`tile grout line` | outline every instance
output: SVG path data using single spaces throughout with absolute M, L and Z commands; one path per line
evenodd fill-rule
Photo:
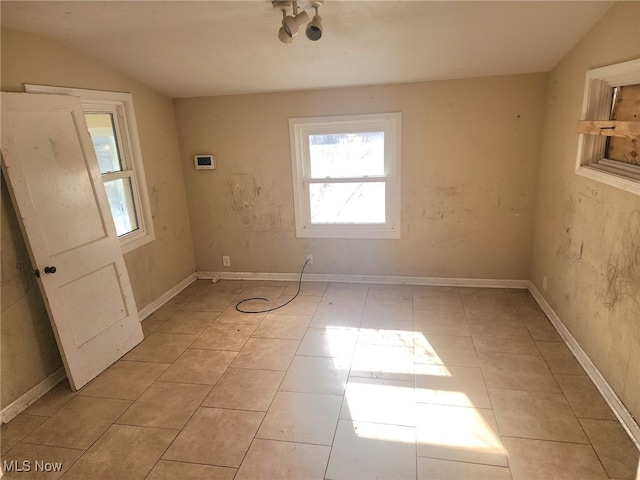
M 264 412 L 260 412 L 264 414 L 263 415 L 247 449 L 244 453 L 240 462 L 236 470 L 236 474 L 233 476 L 237 475 L 246 459 L 248 454 L 256 440 L 260 440 L 257 436 L 259 431 L 263 424 L 278 392 L 290 367 L 296 352 L 299 348 L 301 341 L 298 341 L 298 346 L 283 375 L 281 379 L 269 404 Z M 257 330 L 267 317 L 266 316 L 261 320 L 254 330 L 252 334 L 247 340 L 243 346 L 240 350 L 242 350 L 250 338 L 257 338 L 253 337 L 253 333 Z M 286 290 L 286 288 L 282 291 L 281 296 L 282 296 Z M 236 298 L 240 297 L 240 293 Z M 247 315 L 254 315 L 252 314 L 244 314 Z M 231 367 L 229 366 L 227 370 Z
M 329 453 L 323 477 L 323 479 L 326 479 L 333 451 L 337 433 L 340 422 L 340 416 L 342 412 L 342 409 L 346 401 L 346 389 L 350 378 L 353 361 L 353 357 L 355 356 L 355 350 L 357 346 L 357 334 L 355 340 L 356 340 L 352 349 L 351 358 L 349 365 L 349 372 L 347 373 L 346 382 L 343 389 L 342 400 L 338 414 L 338 417 L 334 431 L 331 444 L 329 449 Z M 367 289 L 367 293 L 360 317 L 357 328 L 359 333 L 362 323 L 370 288 L 368 284 Z

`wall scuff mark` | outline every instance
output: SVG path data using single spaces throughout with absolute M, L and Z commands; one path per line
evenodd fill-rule
M 258 190 L 253 176 L 248 174 L 232 174 L 228 176 L 227 184 L 232 201 L 232 211 L 241 212 L 253 208 L 255 205 L 258 193 Z
M 628 216 L 620 234 L 616 249 L 610 253 L 607 275 L 607 286 L 606 305 L 610 308 L 614 308 L 618 302 L 628 296 L 640 308 L 640 292 L 637 287 L 640 283 L 640 210 L 634 210 Z

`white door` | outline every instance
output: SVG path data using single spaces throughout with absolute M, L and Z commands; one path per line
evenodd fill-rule
M 80 100 L 75 96 L 2 93 L 1 108 L 2 167 L 29 251 L 69 380 L 73 389 L 79 389 L 140 342 L 143 335 L 128 276 Z

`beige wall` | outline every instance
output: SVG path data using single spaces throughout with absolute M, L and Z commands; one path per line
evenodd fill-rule
M 59 43 L 34 35 L 2 29 L 2 70 L 1 87 L 3 91 L 23 91 L 23 83 L 30 83 L 129 92 L 133 98 L 156 236 L 156 240 L 127 254 L 125 258 L 138 308 L 142 309 L 194 272 L 194 260 L 182 171 L 180 164 L 173 105 L 169 98 L 127 77 L 92 58 L 70 49 Z M 2 382 L 1 407 L 7 405 L 55 371 L 61 364 L 26 253 L 12 206 L 3 183 L 1 212 L 2 220 L 2 320 L 1 324 Z
M 576 125 L 581 113 L 585 76 L 588 69 L 616 63 L 640 57 L 640 2 L 623 2 L 615 5 L 601 20 L 551 72 L 541 160 L 541 169 L 532 275 L 532 280 L 631 412 L 640 419 L 640 197 L 579 176 L 574 173 L 578 140 Z M 549 280 L 546 292 L 542 288 L 543 275 Z
M 546 75 L 532 74 L 440 82 L 267 94 L 181 99 L 175 101 L 196 257 L 196 270 L 221 271 L 221 255 L 231 256 L 231 271 L 272 272 L 298 272 L 307 252 L 314 254 L 314 265 L 307 268 L 308 273 L 513 279 L 529 279 L 541 131 L 546 94 Z M 402 111 L 402 239 L 393 240 L 296 239 L 295 235 L 288 125 L 289 117 L 388 112 Z M 216 153 L 218 167 L 213 171 L 195 171 L 191 157 L 197 153 Z

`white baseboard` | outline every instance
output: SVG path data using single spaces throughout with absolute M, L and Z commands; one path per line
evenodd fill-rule
M 530 282 L 528 289 L 542 309 L 586 372 L 595 385 L 638 449 L 640 449 L 640 427 L 636 422 L 631 414 L 594 364 L 558 316 L 554 311 L 534 284 Z
M 64 367 L 61 367 L 16 400 L 0 411 L 0 423 L 4 424 L 8 422 L 52 389 L 67 377 Z
M 198 277 L 195 272 L 194 272 L 178 284 L 167 291 L 151 303 L 138 312 L 140 321 L 144 320 L 146 318 L 161 307 L 179 293 L 196 280 Z
M 302 280 L 306 281 L 327 282 L 356 283 L 397 284 L 439 286 L 475 287 L 496 288 L 508 288 L 527 289 L 529 285 L 529 280 L 481 279 L 426 277 L 392 276 L 358 275 L 311 274 L 305 273 Z M 200 279 L 241 280 L 299 281 L 300 273 L 267 273 L 245 272 L 220 272 L 200 271 L 195 274 Z

